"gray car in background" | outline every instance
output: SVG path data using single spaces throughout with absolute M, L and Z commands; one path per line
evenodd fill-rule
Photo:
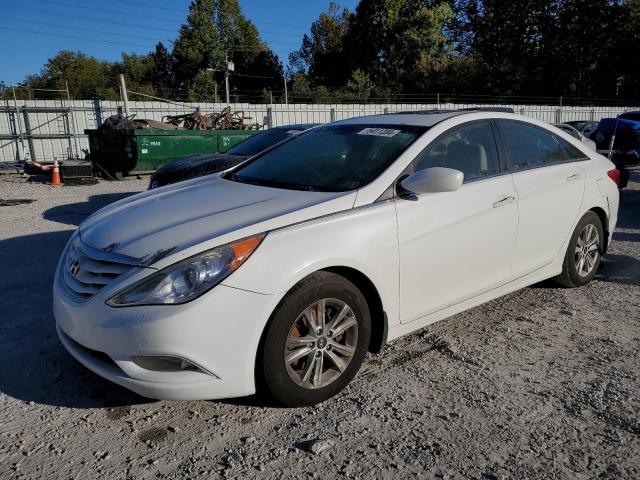
M 560 129 L 564 131 L 581 142 L 582 143 L 590 148 L 596 152 L 596 143 L 572 126 L 566 123 L 562 124 L 554 124 L 555 127 Z

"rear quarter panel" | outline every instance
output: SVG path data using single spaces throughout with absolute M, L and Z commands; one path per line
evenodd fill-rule
M 584 199 L 582 204 L 580 218 L 588 211 L 597 208 L 601 209 L 607 214 L 608 225 L 602 225 L 609 233 L 609 242 L 617 221 L 617 217 L 619 204 L 619 192 L 617 186 L 608 176 L 607 172 L 617 167 L 605 157 L 599 154 L 592 152 L 590 155 L 590 160 L 582 162 L 580 165 L 586 175 Z

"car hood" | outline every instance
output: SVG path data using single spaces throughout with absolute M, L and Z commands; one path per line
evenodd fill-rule
M 141 263 L 151 265 L 162 258 L 201 244 L 205 249 L 240 238 L 351 208 L 355 198 L 355 192 L 312 192 L 281 189 L 245 184 L 223 179 L 215 175 L 190 180 L 159 189 L 137 194 L 114 203 L 96 212 L 80 225 L 79 231 L 82 241 L 92 247 L 141 259 Z

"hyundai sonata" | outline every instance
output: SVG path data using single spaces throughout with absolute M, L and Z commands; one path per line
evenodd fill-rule
M 380 115 L 345 120 L 307 130 L 227 171 L 130 196 L 95 213 L 74 232 L 59 262 L 54 285 L 54 311 L 60 340 L 73 356 L 92 371 L 145 396 L 166 399 L 208 399 L 250 395 L 260 387 L 284 404 L 294 406 L 316 404 L 336 394 L 357 374 L 367 351 L 378 352 L 387 342 L 479 304 L 551 277 L 568 288 L 584 285 L 594 277 L 615 226 L 618 207 L 618 173 L 613 164 L 566 133 L 545 123 L 507 113 L 453 111 L 436 113 Z

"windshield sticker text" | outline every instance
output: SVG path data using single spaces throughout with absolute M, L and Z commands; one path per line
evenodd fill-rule
M 380 128 L 366 128 L 358 132 L 359 135 L 369 135 L 387 137 L 392 137 L 401 132 L 400 130 Z

